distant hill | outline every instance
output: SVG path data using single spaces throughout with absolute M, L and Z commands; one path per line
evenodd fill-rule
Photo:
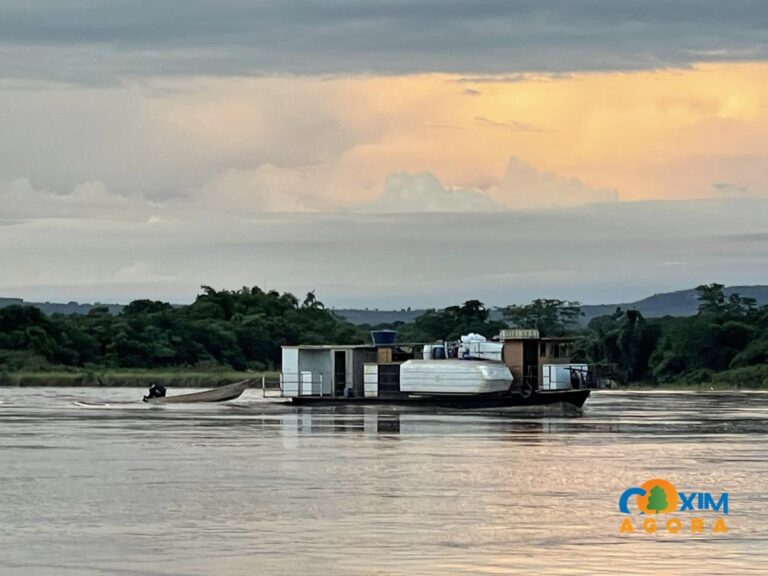
M 95 307 L 106 306 L 112 314 L 119 314 L 124 305 L 114 304 L 81 304 L 77 302 L 59 303 L 53 303 L 47 302 L 43 303 L 35 302 L 28 302 L 18 298 L 4 298 L 0 297 L 0 308 L 15 305 L 20 305 L 33 306 L 38 308 L 48 315 L 57 314 L 86 314 Z
M 603 315 L 611 314 L 618 308 L 639 310 L 646 318 L 652 318 L 668 316 L 689 316 L 695 314 L 698 308 L 698 300 L 695 288 L 679 291 L 657 294 L 635 302 L 628 302 L 612 304 L 588 305 L 583 305 L 581 309 L 582 313 L 581 324 L 586 325 L 593 318 Z M 403 322 L 410 322 L 425 310 L 374 310 L 338 309 L 333 311 L 353 324 L 368 324 L 373 326 L 384 323 Z M 724 289 L 726 296 L 737 293 L 744 297 L 754 298 L 760 306 L 768 304 L 768 286 L 764 285 L 754 286 L 732 286 Z M 500 318 L 500 313 L 494 309 L 491 313 L 492 318 L 496 319 Z
M 407 323 L 412 321 L 427 310 L 422 309 L 418 310 L 408 310 L 404 309 L 400 310 L 340 309 L 334 309 L 333 312 L 340 317 L 355 325 L 367 324 L 373 326 L 381 324 L 390 324 L 397 321 Z
M 582 305 L 582 325 L 586 325 L 592 318 L 613 313 L 618 308 L 639 310 L 646 318 L 669 316 L 689 316 L 696 313 L 698 306 L 696 289 L 690 289 L 654 295 L 638 301 L 612 304 Z M 379 310 L 375 309 L 333 309 L 334 313 L 352 323 L 358 325 L 367 324 L 373 326 L 381 324 L 399 322 L 410 322 L 423 313 L 424 309 Z M 82 304 L 77 302 L 61 303 L 46 303 L 28 302 L 18 298 L 0 298 L 0 308 L 11 305 L 26 305 L 38 307 L 46 314 L 86 314 L 96 306 L 105 306 L 114 314 L 120 313 L 124 306 L 119 304 Z M 760 306 L 768 304 L 768 285 L 756 285 L 754 286 L 733 286 L 725 288 L 725 295 L 737 293 L 744 297 L 754 298 Z M 500 318 L 500 312 L 494 309 L 490 315 L 495 319 Z
M 646 318 L 652 318 L 668 316 L 692 316 L 698 311 L 698 297 L 695 289 L 690 289 L 666 293 L 657 294 L 635 302 L 598 305 L 585 305 L 581 308 L 583 315 L 581 324 L 587 324 L 592 318 L 613 313 L 617 308 L 639 310 Z M 754 286 L 732 286 L 724 289 L 726 296 L 736 293 L 744 297 L 754 298 L 759 306 L 768 304 L 768 286 L 762 285 Z

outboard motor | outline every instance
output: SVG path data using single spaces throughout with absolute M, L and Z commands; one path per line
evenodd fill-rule
M 166 389 L 162 384 L 156 383 L 149 388 L 148 395 L 144 396 L 143 400 L 146 401 L 149 399 L 157 398 L 166 396 Z

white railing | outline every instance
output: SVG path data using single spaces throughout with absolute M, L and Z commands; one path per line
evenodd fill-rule
M 285 397 L 306 396 L 312 395 L 322 397 L 324 394 L 324 381 L 323 374 L 305 371 L 299 372 L 291 372 L 287 373 L 283 372 L 280 375 L 280 384 L 281 396 Z

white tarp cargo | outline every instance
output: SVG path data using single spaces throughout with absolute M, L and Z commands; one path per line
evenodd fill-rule
M 400 366 L 400 391 L 412 393 L 453 394 L 480 394 L 506 391 L 510 388 L 513 378 L 509 368 L 502 364 L 479 361 L 465 360 L 408 360 Z
M 483 336 L 478 334 L 470 333 L 471 334 L 461 336 L 461 344 L 458 354 L 459 358 L 467 359 L 472 358 L 485 360 L 498 361 L 502 361 L 502 351 L 503 345 L 498 342 L 490 342 Z

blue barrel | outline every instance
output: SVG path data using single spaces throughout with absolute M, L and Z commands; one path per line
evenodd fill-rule
M 378 330 L 370 332 L 371 336 L 374 346 L 392 346 L 395 344 L 397 333 L 397 331 L 393 330 Z
M 432 359 L 438 360 L 445 359 L 445 348 L 441 345 L 437 345 L 433 348 L 432 353 Z

